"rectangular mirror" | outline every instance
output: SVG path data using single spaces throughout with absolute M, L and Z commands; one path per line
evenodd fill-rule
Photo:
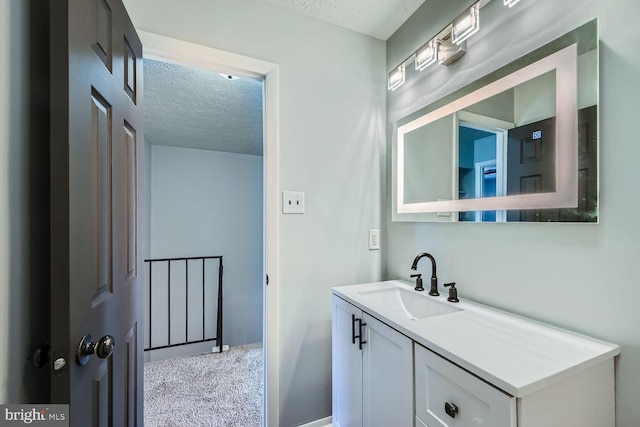
M 598 79 L 597 26 L 594 20 L 433 104 L 399 121 L 394 144 L 394 176 L 393 219 L 397 221 L 455 221 L 494 222 L 553 221 L 597 222 L 597 105 Z

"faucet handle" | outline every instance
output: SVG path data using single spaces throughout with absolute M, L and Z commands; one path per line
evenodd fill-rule
M 415 275 L 410 275 L 411 278 L 416 278 L 416 285 L 414 290 L 419 291 L 424 291 L 423 282 L 422 277 L 421 279 L 422 274 L 413 274 Z
M 460 301 L 459 300 L 457 296 L 456 282 L 450 282 L 452 283 L 447 283 L 443 285 L 446 287 L 450 287 L 448 301 L 456 303 Z

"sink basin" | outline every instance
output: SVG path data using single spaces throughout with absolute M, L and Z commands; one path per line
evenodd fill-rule
M 380 289 L 358 292 L 367 303 L 374 307 L 412 320 L 416 320 L 460 311 L 463 311 L 454 305 L 434 300 L 424 294 L 402 288 L 395 287 L 395 288 Z

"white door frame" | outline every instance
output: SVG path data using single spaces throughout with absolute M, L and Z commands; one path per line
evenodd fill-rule
M 279 365 L 278 308 L 279 300 L 278 285 L 279 281 L 278 236 L 279 223 L 278 216 L 278 172 L 279 102 L 279 66 L 265 61 L 143 31 L 137 31 L 142 42 L 145 58 L 215 70 L 221 72 L 265 78 L 264 103 L 264 210 L 265 269 L 269 276 L 269 285 L 265 286 L 263 324 L 264 349 L 266 355 L 264 418 L 266 426 L 279 426 Z
M 483 191 L 484 175 L 484 168 L 492 166 L 497 168 L 498 163 L 495 159 L 482 162 L 477 162 L 474 164 L 475 174 L 475 197 L 478 198 L 484 197 Z M 498 194 L 501 190 L 501 182 L 503 181 L 502 176 L 498 173 L 496 173 L 497 177 L 496 178 L 496 196 L 504 194 Z M 504 222 L 504 210 L 496 211 L 496 222 Z M 475 222 L 482 222 L 482 211 L 475 211 Z M 501 148 L 501 144 L 497 144 L 499 154 Z M 501 134 L 496 134 L 497 138 Z
M 457 132 L 460 126 L 463 126 L 492 133 L 496 135 L 496 170 L 497 174 L 496 191 L 496 196 L 506 196 L 506 185 L 505 172 L 507 150 L 508 130 L 515 127 L 514 123 L 508 122 L 490 117 L 464 111 L 459 111 L 454 117 L 454 125 Z M 506 210 L 500 210 L 496 212 L 496 222 L 506 222 Z M 481 211 L 475 211 L 475 222 L 481 222 Z M 476 169 L 476 187 L 478 186 L 477 175 L 477 166 Z M 478 192 L 476 188 L 476 197 Z

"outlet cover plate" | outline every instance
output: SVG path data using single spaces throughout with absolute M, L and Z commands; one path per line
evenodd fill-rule
M 283 214 L 305 214 L 304 192 L 288 191 L 283 191 L 282 204 L 282 210 Z

